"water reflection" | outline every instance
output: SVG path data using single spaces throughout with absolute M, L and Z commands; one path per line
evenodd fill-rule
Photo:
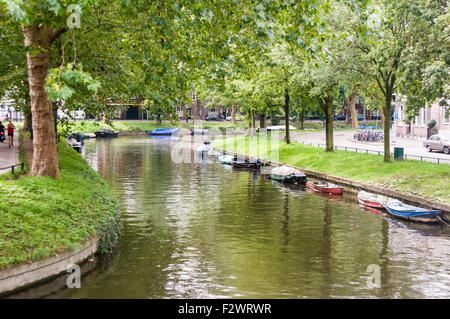
M 60 290 L 56 295 L 77 298 L 273 298 L 397 298 L 450 297 L 450 243 L 448 234 L 441 225 L 428 230 L 395 221 L 382 214 L 378 215 L 360 208 L 357 204 L 340 198 L 333 200 L 308 193 L 302 188 L 293 189 L 269 180 L 258 174 L 200 161 L 176 164 L 171 159 L 171 150 L 178 141 L 171 139 L 122 138 L 112 140 L 90 141 L 86 143 L 85 158 L 111 185 L 120 202 L 122 211 L 123 233 L 117 253 L 111 265 L 98 271 L 95 276 L 83 276 L 82 289 L 75 291 Z M 367 285 L 367 267 L 371 264 L 379 265 L 381 270 L 381 289 L 369 289 Z

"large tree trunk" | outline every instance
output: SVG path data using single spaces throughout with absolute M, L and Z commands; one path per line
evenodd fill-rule
M 329 152 L 333 152 L 334 150 L 334 122 L 333 113 L 334 115 L 333 108 L 333 97 L 329 95 L 326 100 L 326 115 L 325 113 L 326 119 L 326 151 Z
M 289 118 L 290 114 L 290 97 L 288 89 L 285 89 L 285 103 L 284 107 L 285 115 L 285 125 L 286 133 L 285 140 L 286 144 L 290 144 L 290 128 L 289 130 L 290 124 Z
M 326 152 L 333 152 L 334 150 L 334 135 L 333 137 L 334 132 L 333 123 L 334 125 L 333 119 L 334 121 L 333 114 L 334 116 L 333 104 L 334 100 L 332 95 L 328 94 L 327 97 L 323 98 L 317 97 L 317 99 L 322 110 L 325 116 L 326 144 L 326 149 L 325 147 Z
M 24 131 L 31 131 L 32 127 L 32 119 L 31 110 L 27 110 L 29 109 L 25 110 L 24 109 L 23 115 L 24 113 Z
M 385 118 L 383 108 L 381 108 L 380 110 L 379 108 L 380 119 L 382 128 L 386 127 L 385 126 L 385 123 L 384 122 Z
M 48 176 L 56 178 L 60 178 L 54 121 L 52 105 L 48 100 L 45 88 L 46 78 L 48 73 L 50 49 L 55 33 L 51 28 L 33 25 L 33 26 L 23 26 L 23 32 L 25 39 L 25 46 L 31 49 L 35 49 L 39 48 L 40 52 L 32 55 L 28 50 L 27 58 L 30 94 L 30 98 L 32 118 L 33 136 L 33 157 L 32 166 L 30 174 L 34 176 Z
M 231 114 L 232 120 L 231 119 L 232 124 L 236 124 L 237 123 L 236 118 L 236 109 L 237 109 L 236 105 L 232 105 L 232 110 Z
M 249 136 L 253 137 L 254 135 L 254 114 L 253 110 L 249 110 Z
M 260 128 L 265 128 L 267 127 L 266 122 L 266 115 L 264 114 L 260 114 Z
M 301 130 L 304 130 L 304 123 L 305 113 L 303 109 L 300 113 L 300 120 L 301 126 Z
M 352 124 L 352 128 L 355 129 L 359 128 L 358 117 L 357 118 L 356 106 L 356 102 L 358 94 L 358 90 L 356 89 L 354 89 L 351 94 L 349 101 L 349 107 L 351 115 Z
M 252 126 L 255 131 L 256 128 L 256 122 L 255 111 L 252 111 Z
M 345 116 L 345 121 L 347 125 L 350 125 L 352 122 L 352 118 L 350 109 L 349 104 L 349 102 L 347 98 L 345 98 Z
M 389 162 L 391 161 L 390 148 L 390 127 L 391 109 L 391 105 L 392 93 L 388 90 L 386 95 L 385 98 L 385 105 L 383 109 L 384 117 L 384 160 L 385 162 Z

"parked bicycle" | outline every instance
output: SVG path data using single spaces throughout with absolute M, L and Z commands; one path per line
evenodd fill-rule
M 354 140 L 358 141 L 373 142 L 380 142 L 384 141 L 384 136 L 383 132 L 380 132 L 365 130 L 361 131 L 358 131 L 354 136 Z

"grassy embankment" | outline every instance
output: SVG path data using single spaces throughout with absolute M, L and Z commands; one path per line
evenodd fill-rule
M 304 145 L 295 142 L 288 145 L 282 141 L 276 142 L 272 140 L 260 137 L 255 137 L 251 139 L 247 136 L 235 136 L 212 144 L 216 147 L 239 153 L 262 158 L 276 160 L 285 163 L 342 177 L 386 187 L 450 203 L 450 165 L 408 160 L 401 162 L 384 163 L 382 156 L 344 151 L 336 151 L 332 153 L 326 153 L 323 148 Z
M 101 240 L 100 247 L 103 252 L 108 252 L 117 241 L 120 229 L 119 212 L 118 205 L 105 181 L 93 170 L 79 154 L 69 147 L 65 142 L 60 142 L 59 147 L 59 157 L 62 179 L 58 180 L 42 177 L 27 177 L 11 180 L 11 176 L 7 179 L 0 180 L 0 269 L 24 263 L 30 263 L 46 257 L 53 256 L 68 250 L 75 250 L 82 243 L 93 236 L 98 236 Z
M 79 121 L 75 122 L 71 122 L 69 132 L 92 133 L 100 129 L 107 129 L 116 130 L 122 132 L 136 132 L 134 133 L 145 132 L 160 128 L 170 128 L 174 127 L 185 128 L 189 128 L 194 127 L 194 123 L 191 120 L 189 123 L 181 122 L 172 124 L 168 123 L 163 123 L 160 125 L 154 122 L 140 122 L 112 121 L 110 125 L 101 121 Z M 237 124 L 233 124 L 230 122 L 208 122 L 204 121 L 201 126 L 204 128 L 225 128 L 244 129 L 248 128 L 248 122 L 240 122 Z M 64 127 L 60 125 L 57 129 L 61 132 L 64 131 Z

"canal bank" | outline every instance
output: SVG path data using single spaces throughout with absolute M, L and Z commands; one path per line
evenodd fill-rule
M 15 180 L 0 181 L 0 294 L 44 279 L 66 270 L 67 263 L 80 263 L 95 252 L 109 253 L 117 243 L 120 231 L 120 218 L 118 204 L 105 181 L 88 165 L 84 159 L 64 142 L 60 142 L 58 146 L 59 159 L 62 179 L 58 180 L 50 178 L 25 176 Z
M 354 192 L 363 190 L 392 197 L 425 207 L 438 209 L 450 213 L 450 166 L 445 164 L 422 163 L 415 161 L 384 163 L 381 158 L 370 154 L 359 154 L 350 152 L 338 151 L 331 153 L 325 153 L 322 149 L 296 143 L 288 145 L 281 141 L 271 144 L 269 138 L 252 138 L 241 136 L 218 141 L 213 144 L 217 150 L 243 157 L 261 158 L 265 162 L 277 165 L 285 165 L 294 167 L 315 178 L 326 180 L 344 186 L 348 190 Z M 260 155 L 262 152 L 267 158 Z

